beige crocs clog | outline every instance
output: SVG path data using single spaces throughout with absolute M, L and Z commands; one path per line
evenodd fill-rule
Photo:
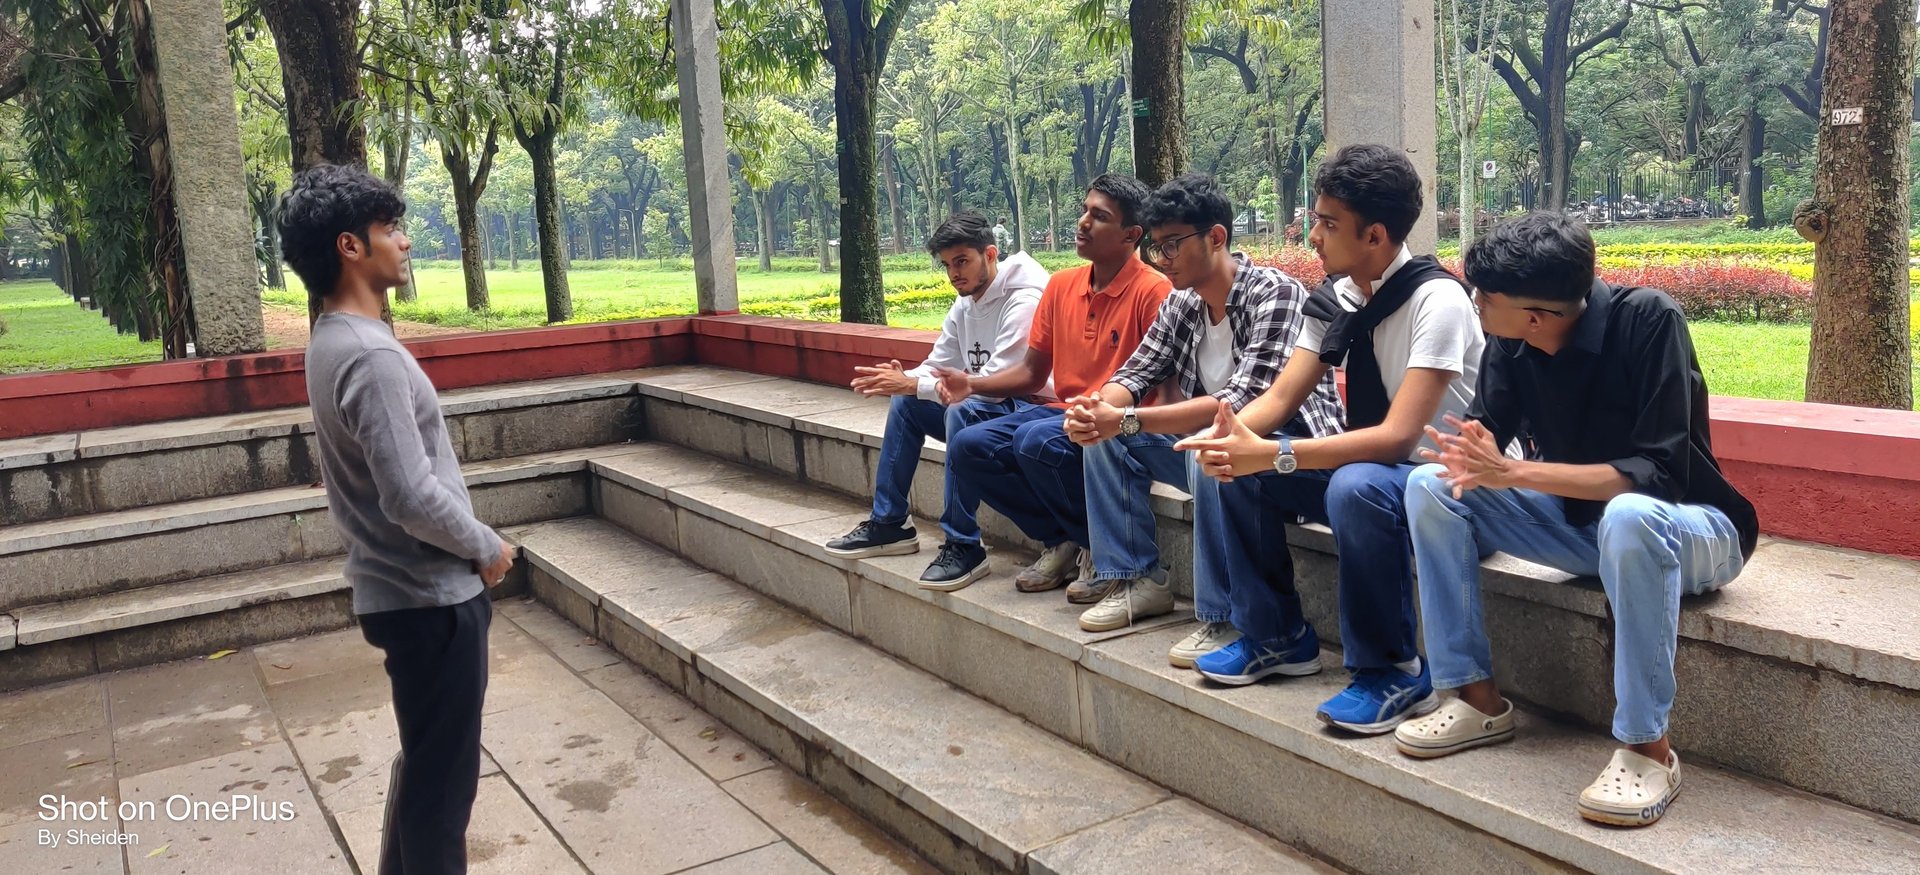
M 1514 710 L 1511 702 L 1506 702 L 1506 710 L 1499 716 L 1487 716 L 1458 698 L 1449 698 L 1437 709 L 1426 716 L 1404 722 L 1394 729 L 1396 746 L 1403 754 L 1418 758 L 1435 758 L 1475 747 L 1511 740 L 1514 730 Z
M 1587 820 L 1611 825 L 1635 827 L 1649 825 L 1661 819 L 1680 787 L 1680 765 L 1677 753 L 1671 754 L 1671 765 L 1665 765 L 1626 749 L 1616 749 L 1610 762 L 1597 779 L 1580 794 L 1578 805 L 1579 814 Z

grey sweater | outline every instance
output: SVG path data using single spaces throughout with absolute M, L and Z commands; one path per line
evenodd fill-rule
M 305 360 L 305 373 L 331 516 L 348 543 L 347 577 L 351 585 L 355 614 L 459 604 L 485 590 L 473 564 L 487 564 L 497 556 L 502 543 L 497 534 L 477 520 L 440 410 L 436 389 L 409 353 L 382 322 L 342 313 L 325 313 L 315 323 Z

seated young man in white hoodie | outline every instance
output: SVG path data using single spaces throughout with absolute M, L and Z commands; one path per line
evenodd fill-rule
M 905 370 L 897 360 L 860 368 L 851 388 L 865 396 L 894 395 L 882 446 L 870 519 L 825 545 L 830 554 L 850 558 L 909 554 L 918 551 L 917 533 L 910 522 L 908 496 L 924 443 L 929 436 L 944 440 L 964 427 L 1030 408 L 1027 399 L 974 396 L 950 407 L 941 405 L 936 370 L 959 370 L 974 376 L 988 376 L 1024 359 L 1032 316 L 1050 276 L 1031 256 L 1020 252 L 1001 261 L 989 220 L 978 211 L 964 211 L 942 223 L 927 242 L 929 252 L 943 265 L 957 294 L 930 355 L 920 366 Z M 978 544 L 977 502 L 962 502 L 948 467 L 941 526 L 949 543 Z M 1041 392 L 1051 395 L 1051 383 Z

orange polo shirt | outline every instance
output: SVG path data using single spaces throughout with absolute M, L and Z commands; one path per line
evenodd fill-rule
M 1092 289 L 1092 264 L 1053 273 L 1038 304 L 1031 324 L 1029 348 L 1052 354 L 1052 376 L 1055 393 L 1062 399 L 1086 394 L 1104 385 L 1127 360 L 1141 342 L 1172 288 L 1166 277 L 1133 255 L 1112 282 L 1096 294 Z

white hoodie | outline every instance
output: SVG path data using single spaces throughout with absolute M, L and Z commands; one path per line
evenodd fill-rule
M 995 279 L 977 299 L 967 296 L 957 296 L 946 317 L 932 351 L 922 364 L 905 372 L 918 379 L 918 398 L 939 401 L 938 382 L 933 369 L 940 367 L 963 370 L 976 377 L 994 374 L 1025 358 L 1032 318 L 1050 275 L 1026 252 L 1012 255 L 999 264 Z M 1052 398 L 1052 384 L 1050 378 L 1039 394 Z

